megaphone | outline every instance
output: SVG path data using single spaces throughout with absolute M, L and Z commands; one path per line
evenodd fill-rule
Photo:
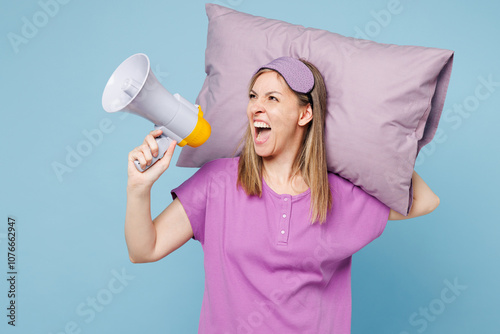
M 155 129 L 162 129 L 162 135 L 156 138 L 159 148 L 158 156 L 143 170 L 140 166 L 138 159 L 134 162 L 138 170 L 142 172 L 151 166 L 164 155 L 172 140 L 176 140 L 180 147 L 187 145 L 197 147 L 201 145 L 209 138 L 211 131 L 210 125 L 203 117 L 203 113 L 200 106 L 192 104 L 178 94 L 173 95 L 162 86 L 151 70 L 149 58 L 145 54 L 139 53 L 129 57 L 118 66 L 109 79 L 104 89 L 102 100 L 102 104 L 105 111 L 110 113 L 121 111 L 133 113 L 149 120 L 155 124 Z

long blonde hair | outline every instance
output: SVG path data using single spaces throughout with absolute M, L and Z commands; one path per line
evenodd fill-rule
M 299 105 L 304 106 L 311 102 L 313 116 L 305 132 L 302 146 L 294 161 L 292 175 L 300 174 L 311 190 L 310 218 L 312 223 L 318 221 L 322 223 L 326 221 L 326 217 L 332 206 L 332 198 L 329 185 L 324 137 L 327 93 L 323 78 L 317 68 L 307 61 L 300 59 L 313 73 L 315 82 L 313 90 L 308 94 L 299 93 L 292 90 L 298 98 Z M 253 140 L 249 124 L 243 141 L 244 145 L 239 158 L 238 175 L 238 185 L 242 187 L 248 195 L 262 196 L 262 158 L 256 154 Z M 261 74 L 273 70 L 267 69 L 260 69 L 251 79 L 248 91 L 252 89 L 257 79 Z

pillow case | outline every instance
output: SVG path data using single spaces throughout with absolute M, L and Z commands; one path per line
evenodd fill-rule
M 443 107 L 452 67 L 453 51 L 426 47 L 393 45 L 352 38 L 329 32 L 247 14 L 214 4 L 205 4 L 209 22 L 205 64 L 206 78 L 196 102 L 201 106 L 212 129 L 212 134 L 205 144 L 197 148 L 183 147 L 176 166 L 187 167 L 198 167 L 211 160 L 224 157 L 231 157 L 240 152 L 238 147 L 247 127 L 246 107 L 248 102 L 248 84 L 251 77 L 258 68 L 276 58 L 286 56 L 306 59 L 315 65 L 323 75 L 328 93 L 325 141 L 326 140 L 328 169 L 355 184 L 394 210 L 406 216 L 411 208 L 413 194 L 411 180 L 416 158 L 421 148 L 431 141 L 436 131 Z

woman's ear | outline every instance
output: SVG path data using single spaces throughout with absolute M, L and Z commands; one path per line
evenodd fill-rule
M 306 125 L 312 120 L 313 116 L 312 108 L 310 103 L 306 106 L 304 107 L 299 116 L 298 126 L 304 126 Z

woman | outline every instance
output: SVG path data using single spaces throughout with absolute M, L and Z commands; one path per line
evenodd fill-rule
M 430 213 L 439 205 L 439 199 L 414 171 L 413 178 L 414 199 L 410 213 L 406 217 L 396 212 L 348 181 L 327 171 L 323 136 L 326 107 L 326 91 L 322 77 L 313 65 L 305 61 L 282 56 L 257 71 L 251 79 L 247 112 L 249 123 L 241 157 L 216 160 L 206 164 L 178 188 L 172 191 L 173 201 L 153 222 L 150 213 L 150 191 L 153 184 L 168 167 L 175 147 L 173 142 L 164 157 L 144 173 L 139 173 L 132 162 L 137 159 L 144 168 L 159 151 L 154 138 L 162 133 L 154 130 L 145 138 L 144 143 L 129 154 L 125 234 L 131 262 L 156 262 L 193 238 L 201 242 L 204 251 L 205 287 L 199 329 L 201 333 L 350 333 L 351 305 L 350 269 L 352 255 L 381 234 L 388 219 L 405 219 Z

